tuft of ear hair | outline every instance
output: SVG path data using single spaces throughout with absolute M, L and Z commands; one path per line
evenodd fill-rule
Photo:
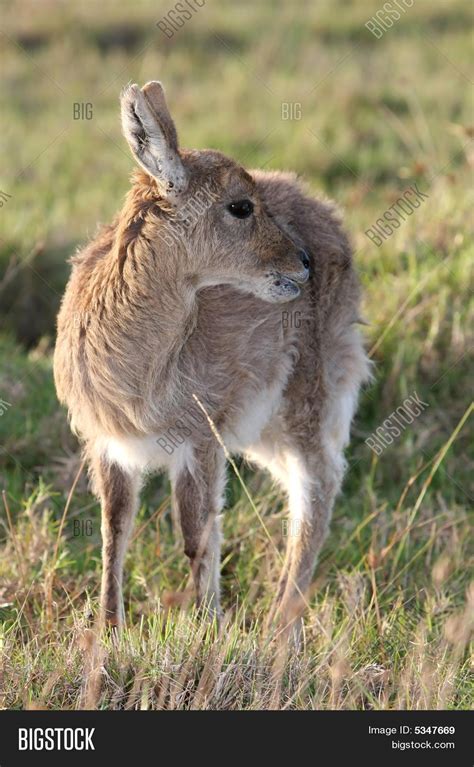
M 176 129 L 167 106 L 163 87 L 159 81 L 149 81 L 141 90 L 137 84 L 127 85 L 121 95 L 121 107 L 122 129 L 134 157 L 141 167 L 155 179 L 163 197 L 175 205 L 188 185 L 188 176 L 180 156 Z

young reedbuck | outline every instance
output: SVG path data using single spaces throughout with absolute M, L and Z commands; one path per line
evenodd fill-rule
M 199 602 L 219 615 L 220 521 L 225 487 L 226 457 L 223 448 L 269 470 L 288 494 L 290 519 L 287 549 L 275 603 L 275 613 L 285 622 L 300 614 L 344 472 L 344 453 L 361 383 L 368 377 L 368 364 L 359 332 L 359 287 L 352 265 L 350 248 L 333 205 L 310 197 L 291 173 L 248 171 L 216 150 L 181 150 L 160 82 L 127 86 L 121 97 L 123 133 L 139 166 L 121 213 L 76 257 L 59 315 L 54 371 L 59 400 L 68 406 L 72 426 L 84 443 L 95 490 L 102 504 L 103 570 L 101 590 L 101 615 L 106 624 L 122 624 L 122 570 L 143 479 L 149 472 L 169 470 L 174 508 L 181 523 L 186 554 L 189 558 Z M 198 216 L 194 203 L 203 199 Z

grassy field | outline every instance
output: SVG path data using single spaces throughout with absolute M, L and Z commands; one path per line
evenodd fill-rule
M 293 708 L 302 709 L 471 708 L 474 699 L 470 647 L 474 623 L 472 410 L 473 350 L 472 89 L 471 4 L 467 1 L 416 2 L 378 39 L 364 25 L 378 10 L 378 2 L 208 2 L 169 39 L 155 24 L 172 6 L 145 1 L 132 3 L 2 1 L 2 163 L 0 179 L 0 490 L 0 708 Z M 221 633 L 196 618 L 180 534 L 172 527 L 167 480 L 156 477 L 146 488 L 126 564 L 125 603 L 128 627 L 117 646 L 93 631 L 100 571 L 100 514 L 80 467 L 80 452 L 55 397 L 51 368 L 55 315 L 69 269 L 66 258 L 120 207 L 132 165 L 118 122 L 118 95 L 125 82 L 162 79 L 184 146 L 219 148 L 250 167 L 296 170 L 316 193 L 333 196 L 344 209 L 363 286 L 366 344 L 375 363 L 373 384 L 364 391 L 353 431 L 345 483 L 314 580 L 301 651 L 288 653 L 262 627 L 276 582 L 285 538 L 285 501 L 265 476 L 241 470 L 265 531 L 237 478 L 230 471 L 222 567 L 225 620 Z M 364 442 L 409 395 L 416 395 L 427 404 L 418 418 L 378 456 Z M 364 232 L 414 183 L 428 197 L 379 248 Z

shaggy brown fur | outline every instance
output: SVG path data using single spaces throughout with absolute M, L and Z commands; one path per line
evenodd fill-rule
M 287 620 L 298 611 L 310 582 L 314 564 L 328 527 L 333 502 L 341 484 L 345 446 L 360 384 L 368 375 L 368 366 L 357 328 L 359 293 L 348 242 L 332 204 L 311 198 L 291 174 L 247 171 L 217 151 L 179 151 L 175 129 L 159 83 L 128 87 L 122 97 L 123 130 L 134 155 L 144 171 L 137 172 L 120 215 L 73 259 L 73 269 L 60 311 L 54 369 L 58 398 L 68 406 L 72 424 L 86 445 L 103 511 L 103 547 L 102 615 L 107 621 L 120 624 L 122 564 L 143 474 L 168 469 L 200 600 L 219 610 L 219 521 L 225 481 L 225 460 L 222 448 L 194 399 L 200 400 L 228 448 L 269 469 L 289 494 L 291 524 L 285 566 L 281 576 L 276 611 Z M 228 206 L 244 199 L 252 202 L 254 211 L 244 218 L 234 217 Z M 197 215 L 194 203 L 205 189 L 208 201 Z

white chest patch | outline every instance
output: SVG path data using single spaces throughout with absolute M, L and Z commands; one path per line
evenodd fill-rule
M 247 403 L 244 410 L 231 426 L 227 428 L 222 436 L 224 443 L 230 452 L 240 453 L 253 444 L 259 441 L 262 430 L 279 407 L 282 394 L 282 386 L 279 382 L 271 387 L 265 388 Z

